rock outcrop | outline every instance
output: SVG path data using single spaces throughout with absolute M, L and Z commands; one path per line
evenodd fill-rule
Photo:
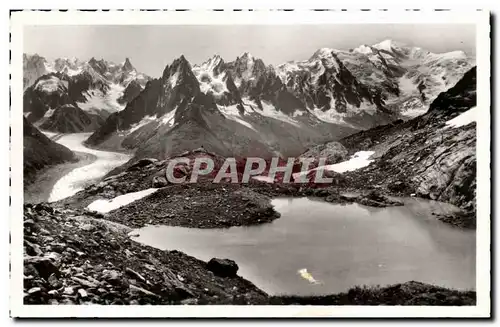
M 65 147 L 51 140 L 36 128 L 23 117 L 23 141 L 24 145 L 23 158 L 23 172 L 24 184 L 27 185 L 33 181 L 36 174 L 42 169 L 49 166 L 69 161 L 77 160 L 76 159 L 72 151 Z
M 352 151 L 373 149 L 376 153 L 374 162 L 366 168 L 346 174 L 351 185 L 385 187 L 393 192 L 407 195 L 414 193 L 420 196 L 454 204 L 468 211 L 474 212 L 476 207 L 476 123 L 472 121 L 461 126 L 454 126 L 446 123 L 476 105 L 476 71 L 474 67 L 451 89 L 439 95 L 430 107 L 428 113 L 406 122 L 400 121 L 355 134 L 339 141 Z

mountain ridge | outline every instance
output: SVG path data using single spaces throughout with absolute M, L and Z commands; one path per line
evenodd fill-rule
M 415 47 L 406 47 L 396 42 L 382 42 L 372 46 L 364 46 L 348 51 L 323 48 L 318 50 L 306 61 L 292 62 L 274 67 L 246 52 L 232 61 L 227 62 L 217 53 L 200 64 L 193 65 L 182 55 L 166 66 L 161 76 L 143 90 L 137 98 L 142 100 L 129 103 L 125 109 L 114 116 L 87 140 L 90 145 L 97 146 L 109 139 L 143 154 L 156 155 L 146 149 L 158 148 L 159 144 L 151 145 L 182 130 L 176 125 L 188 122 L 183 118 L 189 110 L 196 110 L 186 116 L 196 120 L 193 126 L 211 126 L 219 131 L 226 130 L 230 133 L 217 141 L 206 134 L 201 133 L 218 144 L 212 151 L 223 150 L 224 154 L 239 149 L 233 154 L 243 155 L 242 148 L 234 144 L 248 144 L 249 138 L 268 149 L 267 153 L 279 153 L 286 156 L 298 154 L 314 143 L 335 140 L 337 136 L 357 130 L 384 124 L 402 117 L 398 106 L 424 105 L 432 99 L 431 95 L 439 91 L 446 83 L 436 84 L 429 81 L 429 70 L 436 64 L 446 63 L 453 68 L 455 57 L 460 65 L 468 66 L 461 54 L 449 53 L 437 55 Z M 290 143 L 302 144 L 290 151 L 279 151 L 287 147 L 286 134 Z M 369 79 L 366 75 L 367 65 L 381 77 Z M 403 102 L 396 102 L 401 94 L 407 95 Z M 163 155 L 171 155 L 173 150 L 159 151 Z M 409 61 L 419 59 L 421 63 L 409 65 Z M 187 150 L 183 145 L 179 145 L 178 153 Z M 233 145 L 228 147 L 219 145 L 229 142 Z M 424 73 L 416 71 L 420 64 Z M 193 135 L 185 134 L 188 139 L 195 137 Z M 358 63 L 359 69 L 352 69 Z M 195 145 L 203 143 L 200 139 Z

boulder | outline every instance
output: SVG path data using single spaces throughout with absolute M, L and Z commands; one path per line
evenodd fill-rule
M 130 166 L 128 170 L 132 170 L 148 166 L 148 165 L 156 163 L 158 160 L 154 158 L 144 158 L 139 160 L 131 166 Z
M 207 269 L 211 271 L 216 275 L 222 277 L 232 277 L 236 276 L 236 274 L 239 268 L 235 261 L 229 259 L 225 259 L 213 258 L 207 263 Z
M 35 268 L 38 273 L 42 278 L 47 279 L 53 274 L 55 274 L 55 276 L 60 276 L 60 272 L 56 265 L 53 263 L 51 259 L 45 257 L 41 257 L 35 256 L 37 257 L 25 257 L 24 260 L 24 266 L 31 265 Z
M 155 188 L 160 188 L 164 187 L 168 185 L 168 183 L 167 179 L 163 176 L 154 176 L 152 182 L 152 187 Z
M 397 192 L 402 192 L 408 187 L 407 183 L 406 183 L 402 181 L 395 181 L 395 182 L 388 184 L 387 187 L 390 191 Z
M 389 199 L 388 197 L 375 190 L 371 190 L 366 193 L 360 196 L 357 200 L 358 203 L 369 206 L 376 207 L 399 206 L 403 205 L 403 202 Z
M 334 164 L 343 161 L 347 160 L 348 154 L 347 150 L 341 143 L 337 142 L 331 142 L 319 145 L 318 145 L 311 148 L 302 154 L 297 160 L 300 160 L 300 158 L 311 158 L 315 159 L 313 163 L 310 167 L 311 168 L 317 167 L 319 163 L 319 158 L 326 158 L 326 164 Z

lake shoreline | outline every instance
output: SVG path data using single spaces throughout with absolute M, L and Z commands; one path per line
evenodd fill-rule
M 261 290 L 251 282 L 240 277 L 222 277 L 214 275 L 209 269 L 206 262 L 178 251 L 163 251 L 135 242 L 129 239 L 130 228 L 109 222 L 79 210 L 67 209 L 63 212 L 59 206 L 46 204 L 33 205 L 29 204 L 24 206 L 24 231 L 25 247 L 24 304 L 158 304 L 166 305 L 179 304 L 288 305 L 298 304 L 323 305 L 476 305 L 476 291 L 460 291 L 417 282 L 409 282 L 381 287 L 353 287 L 349 291 L 326 296 L 271 296 Z M 64 266 L 53 260 L 54 256 L 61 259 Z M 69 245 L 65 248 L 57 247 L 61 242 Z

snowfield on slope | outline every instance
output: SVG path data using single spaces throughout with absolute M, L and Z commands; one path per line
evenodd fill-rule
M 68 82 L 60 79 L 54 76 L 49 77 L 51 78 L 39 80 L 35 86 L 35 89 L 47 93 L 52 93 L 56 92 L 61 91 L 61 92 L 66 90 L 68 86 Z
M 77 133 L 73 134 L 66 134 L 56 141 L 56 142 L 65 146 L 71 150 L 77 152 L 82 152 L 91 154 L 97 157 L 95 161 L 88 165 L 75 169 L 58 180 L 51 191 L 48 202 L 52 202 L 57 201 L 73 195 L 79 191 L 84 189 L 87 183 L 102 177 L 114 168 L 127 162 L 131 157 L 131 155 L 120 153 L 96 150 L 85 147 L 82 143 L 93 133 Z
M 467 125 L 468 124 L 476 121 L 478 114 L 478 112 L 477 107 L 473 107 L 458 116 L 446 122 L 446 128 L 450 127 L 455 128 Z
M 342 173 L 359 169 L 367 166 L 374 160 L 368 159 L 376 152 L 372 151 L 359 151 L 354 154 L 348 161 L 341 162 L 336 164 L 328 165 L 324 166 L 325 169 L 334 171 L 338 173 Z
M 218 108 L 221 112 L 226 118 L 237 122 L 253 130 L 255 130 L 255 128 L 249 123 L 245 121 L 240 118 L 241 116 L 237 107 L 237 105 L 225 106 L 221 105 L 217 105 Z
M 376 152 L 372 151 L 360 151 L 352 155 L 350 159 L 339 163 L 330 165 L 322 166 L 316 168 L 305 172 L 301 172 L 293 174 L 293 179 L 298 179 L 300 176 L 309 174 L 311 171 L 315 171 L 322 168 L 322 169 L 327 170 L 333 171 L 338 173 L 342 173 L 359 169 L 367 166 L 374 160 L 369 158 Z
M 96 200 L 87 206 L 88 210 L 95 211 L 102 213 L 106 213 L 110 211 L 114 210 L 138 200 L 151 194 L 157 191 L 157 188 L 151 188 L 136 192 L 126 193 L 128 194 L 121 195 L 110 200 L 104 199 L 100 199 Z
M 110 89 L 104 95 L 102 91 L 96 89 L 90 90 L 84 93 L 87 101 L 85 102 L 77 102 L 77 105 L 83 110 L 88 111 L 94 109 L 102 109 L 106 110 L 111 113 L 123 110 L 126 106 L 124 104 L 120 104 L 117 100 L 123 95 L 124 87 L 118 84 L 110 84 Z

